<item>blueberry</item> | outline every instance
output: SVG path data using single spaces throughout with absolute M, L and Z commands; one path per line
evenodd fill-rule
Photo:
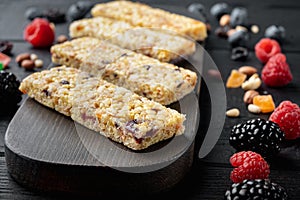
M 229 43 L 230 43 L 232 47 L 241 46 L 246 46 L 248 39 L 249 41 L 249 36 L 248 32 L 241 30 L 239 30 L 237 31 L 228 37 L 228 39 L 227 39 Z
M 72 21 L 80 19 L 84 17 L 89 12 L 93 5 L 91 2 L 85 1 L 79 1 L 74 4 L 72 4 L 69 8 L 67 12 L 67 17 Z
M 249 54 L 248 49 L 244 47 L 236 47 L 232 49 L 231 59 L 235 61 L 245 61 L 247 58 Z
M 32 20 L 36 18 L 40 18 L 44 17 L 43 11 L 36 7 L 32 7 L 28 8 L 25 12 L 25 16 L 28 20 Z
M 65 13 L 64 13 L 57 9 L 47 9 L 44 13 L 45 17 L 51 22 L 56 23 L 61 23 L 65 22 Z
M 230 24 L 233 28 L 237 26 L 238 25 L 247 26 L 248 20 L 248 12 L 246 8 L 242 7 L 237 7 L 233 9 L 230 16 Z
M 188 11 L 197 15 L 199 15 L 205 20 L 207 20 L 206 13 L 206 11 L 204 5 L 200 3 L 193 3 L 189 5 L 187 9 L 188 9 Z
M 217 3 L 213 5 L 210 10 L 211 15 L 215 17 L 219 20 L 222 16 L 222 15 L 227 14 L 231 13 L 230 12 L 230 8 L 228 4 L 226 3 Z
M 285 28 L 282 26 L 272 25 L 268 27 L 267 27 L 265 31 L 265 37 L 271 38 L 277 40 L 278 42 L 282 42 L 284 40 L 285 36 Z

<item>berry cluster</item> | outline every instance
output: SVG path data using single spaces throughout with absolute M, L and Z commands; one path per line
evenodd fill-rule
M 265 84 L 272 87 L 279 87 L 284 86 L 291 82 L 293 78 L 288 63 L 286 62 L 286 58 L 284 54 L 281 53 L 281 48 L 278 42 L 275 40 L 267 38 L 262 38 L 255 46 L 255 52 L 256 56 L 261 62 L 266 64 L 264 65 L 262 72 L 262 79 Z
M 21 101 L 22 97 L 22 93 L 18 90 L 20 83 L 17 79 L 15 75 L 13 73 L 4 71 L 0 71 L 0 104 L 4 107 L 2 108 L 6 108 L 14 106 Z
M 278 124 L 283 132 L 285 133 L 285 139 L 289 140 L 294 139 L 296 139 L 300 137 L 300 109 L 298 105 L 289 101 L 284 101 L 279 104 L 279 105 L 274 111 L 269 118 L 269 120 L 274 122 Z
M 256 152 L 264 156 L 275 155 L 280 152 L 280 145 L 284 138 L 284 132 L 282 132 L 279 126 L 274 122 L 258 118 L 249 120 L 244 123 L 237 124 L 232 128 L 231 133 L 229 140 L 231 146 L 232 146 L 238 151 L 248 150 Z

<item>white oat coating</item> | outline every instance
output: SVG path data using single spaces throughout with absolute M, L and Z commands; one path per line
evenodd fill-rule
M 195 40 L 199 41 L 203 41 L 207 37 L 207 33 L 206 24 L 200 21 L 181 15 L 169 12 L 158 8 L 154 8 L 144 4 L 138 2 L 124 1 L 112 1 L 105 3 L 101 3 L 97 4 L 92 8 L 91 13 L 94 17 L 100 16 L 109 18 L 117 20 L 125 21 L 129 23 L 134 26 L 149 28 L 157 28 L 174 32 L 180 35 L 188 36 Z
M 161 62 L 159 60 L 137 53 L 119 47 L 104 41 L 95 38 L 83 37 L 62 43 L 51 47 L 52 58 L 52 62 L 62 65 L 78 68 L 89 73 L 100 77 L 121 87 L 124 87 L 140 95 L 160 103 L 164 105 L 168 105 L 179 100 L 192 91 L 197 83 L 197 74 L 190 70 L 179 67 L 169 63 Z
M 63 66 L 31 74 L 22 81 L 19 89 L 42 104 L 54 109 L 70 117 L 75 121 L 115 141 L 119 142 L 132 149 L 137 150 L 145 149 L 151 145 L 161 141 L 183 133 L 185 116 L 177 111 L 166 107 L 156 102 L 149 100 L 134 93 L 124 88 L 119 87 L 99 78 L 93 77 L 86 73 L 76 69 Z
M 190 55 L 194 53 L 196 47 L 195 42 L 183 37 L 165 32 L 160 31 L 162 30 L 137 27 L 131 25 L 127 22 L 103 17 L 96 17 L 94 18 L 90 18 L 78 20 L 71 23 L 69 27 L 69 33 L 71 38 L 85 37 L 86 36 L 95 37 L 102 40 L 107 40 L 112 43 L 121 47 L 127 49 L 152 57 L 164 62 L 169 62 L 179 60 L 186 56 Z

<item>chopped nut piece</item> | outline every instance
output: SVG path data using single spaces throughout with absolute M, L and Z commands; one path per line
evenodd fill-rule
M 254 90 L 260 87 L 260 86 L 262 82 L 257 73 L 256 73 L 252 75 L 248 80 L 243 83 L 242 84 L 242 88 L 245 90 L 252 90 L 250 89 Z

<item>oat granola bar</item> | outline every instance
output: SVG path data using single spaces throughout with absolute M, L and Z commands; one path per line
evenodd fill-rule
M 123 48 L 131 50 L 157 59 L 164 62 L 169 62 L 179 60 L 183 57 L 193 54 L 195 51 L 195 43 L 192 41 L 183 37 L 152 29 L 137 27 L 135 27 L 127 22 L 103 17 L 94 17 L 96 18 L 83 19 L 76 21 L 72 22 L 69 27 L 69 33 L 72 38 L 75 38 L 87 36 L 95 37 L 102 40 L 107 40 L 111 43 L 115 44 Z
M 193 90 L 197 81 L 197 76 L 195 72 L 167 63 L 161 62 L 160 61 L 141 54 L 126 50 L 112 44 L 94 38 L 84 37 L 65 42 L 65 43 L 52 46 L 51 50 L 53 62 L 58 64 L 65 65 L 76 68 L 102 78 L 121 87 L 124 87 L 140 95 L 165 105 L 178 101 Z
M 31 74 L 22 81 L 19 89 L 30 97 L 35 99 L 44 105 L 54 109 L 70 117 L 75 121 L 103 135 L 132 149 L 137 150 L 145 149 L 151 145 L 161 141 L 183 133 L 185 116 L 177 111 L 166 107 L 156 102 L 149 100 L 134 93 L 124 88 L 117 86 L 99 78 L 93 77 L 86 73 L 76 69 L 63 66 Z
M 140 3 L 136 2 L 124 1 L 110 1 L 112 2 L 96 4 L 92 9 L 91 13 L 94 17 L 99 16 L 106 17 L 114 19 L 128 22 L 134 26 L 137 26 L 151 28 L 158 28 L 168 30 L 176 33 L 182 35 L 189 36 L 195 40 L 202 41 L 207 37 L 207 32 L 205 23 L 191 18 L 173 13 L 160 9 L 151 7 L 145 4 Z

